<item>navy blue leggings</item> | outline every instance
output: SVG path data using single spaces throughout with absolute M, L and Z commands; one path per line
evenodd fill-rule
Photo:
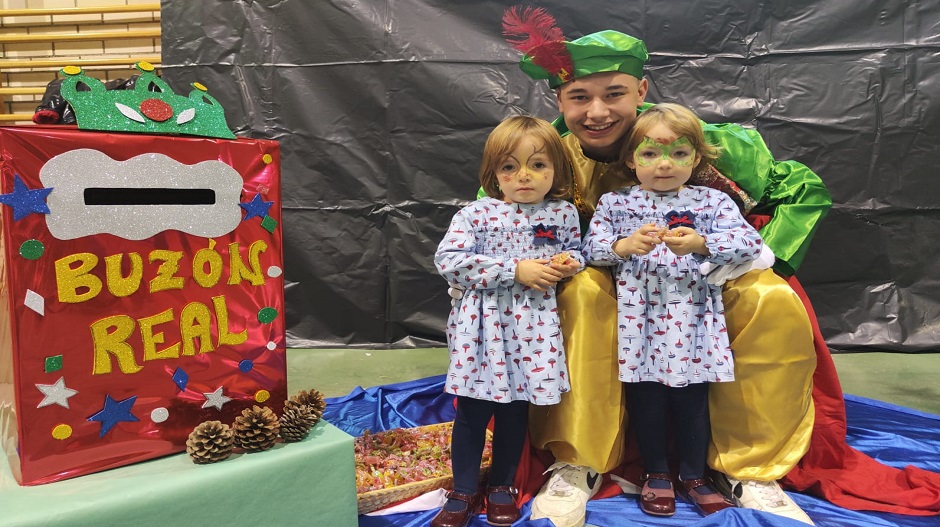
M 682 480 L 702 478 L 705 474 L 707 450 L 710 438 L 710 429 L 708 407 L 708 383 L 691 384 L 684 387 L 670 387 L 654 382 L 625 383 L 629 410 L 629 422 L 636 436 L 646 472 L 656 472 L 669 473 L 668 456 L 668 417 L 671 413 L 679 459 L 679 475 Z
M 507 403 L 500 403 L 461 396 L 457 396 L 456 416 L 452 436 L 452 467 L 454 478 L 454 490 L 459 493 L 474 494 L 478 488 L 480 465 L 486 437 L 486 428 L 491 418 L 494 418 L 494 423 L 492 447 L 493 455 L 488 484 L 491 486 L 512 485 L 524 445 L 527 426 L 529 403 L 525 401 L 514 401 Z

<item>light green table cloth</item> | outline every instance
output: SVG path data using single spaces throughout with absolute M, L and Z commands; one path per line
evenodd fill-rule
M 7 527 L 33 526 L 40 527 L 100 527 L 123 526 L 145 527 L 236 526 L 269 527 L 307 526 L 354 527 L 358 523 L 353 438 L 322 420 L 301 443 L 277 444 L 273 449 L 258 453 L 238 454 L 215 464 L 197 465 L 184 453 L 54 483 L 28 487 L 17 485 L 5 455 L 0 457 L 0 525 Z

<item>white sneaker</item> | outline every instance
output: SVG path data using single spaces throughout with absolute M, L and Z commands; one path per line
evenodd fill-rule
M 548 518 L 558 527 L 582 527 L 585 521 L 587 501 L 601 489 L 602 478 L 601 474 L 587 467 L 570 465 L 565 463 L 555 463 L 544 472 L 554 471 L 552 475 L 533 500 L 530 519 Z
M 800 521 L 809 525 L 815 525 L 809 517 L 781 488 L 775 481 L 737 480 L 727 476 L 728 483 L 731 488 L 731 493 L 736 504 L 740 507 L 760 510 Z

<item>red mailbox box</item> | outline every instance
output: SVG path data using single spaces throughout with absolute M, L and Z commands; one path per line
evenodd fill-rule
M 231 423 L 244 408 L 263 403 L 279 413 L 287 394 L 278 144 L 272 141 L 82 131 L 70 126 L 0 127 L 0 211 L 2 220 L 0 294 L 0 438 L 20 484 L 46 483 L 186 450 L 184 441 L 195 426 L 208 419 Z

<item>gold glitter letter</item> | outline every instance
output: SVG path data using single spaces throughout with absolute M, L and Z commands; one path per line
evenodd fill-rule
M 176 343 L 162 350 L 156 350 L 156 344 L 162 344 L 165 340 L 163 332 L 153 333 L 153 326 L 163 323 L 172 321 L 174 318 L 172 307 L 162 312 L 152 316 L 139 319 L 138 321 L 141 333 L 143 346 L 143 360 L 147 361 L 159 359 L 178 358 L 180 351 L 180 343 Z
M 207 306 L 198 302 L 191 302 L 182 309 L 180 317 L 180 330 L 183 347 L 182 356 L 193 356 L 196 352 L 196 344 L 197 338 L 199 343 L 198 353 L 205 353 L 214 351 L 211 336 L 211 315 Z
M 225 297 L 223 296 L 218 296 L 212 298 L 216 314 L 218 329 L 218 345 L 236 345 L 244 343 L 247 339 L 247 328 L 238 333 L 231 333 L 229 330 L 229 320 Z
M 183 252 L 179 251 L 159 250 L 155 250 L 150 252 L 149 259 L 150 263 L 159 260 L 164 262 L 158 267 L 157 276 L 150 281 L 150 293 L 173 289 L 183 289 L 184 285 L 184 278 L 175 276 L 179 268 L 179 261 L 183 256 Z
M 125 315 L 116 315 L 96 321 L 90 325 L 94 346 L 94 363 L 93 374 L 106 374 L 111 372 L 111 362 L 109 353 L 114 355 L 118 362 L 118 366 L 123 373 L 135 373 L 143 369 L 135 361 L 133 350 L 125 341 L 133 332 L 136 325 L 133 318 Z M 113 332 L 108 332 L 108 328 L 114 328 Z
M 103 284 L 99 278 L 89 273 L 97 265 L 99 258 L 91 253 L 77 253 L 55 261 L 56 278 L 59 301 L 65 303 L 77 303 L 89 300 L 97 296 L 101 291 Z M 81 262 L 77 268 L 72 268 L 73 262 Z M 81 288 L 88 289 L 83 294 L 77 291 Z
M 221 277 L 223 264 L 221 255 L 211 247 L 201 249 L 196 253 L 193 259 L 193 267 L 192 271 L 193 279 L 201 286 L 205 288 L 210 288 L 216 285 Z M 207 273 L 205 268 L 208 263 L 209 269 Z
M 121 253 L 105 257 L 106 269 L 106 277 L 109 291 L 117 297 L 125 297 L 134 293 L 139 289 L 142 279 L 143 271 L 142 258 L 137 252 L 127 253 L 131 264 L 130 272 L 128 276 L 124 277 L 122 273 L 122 264 L 123 254 Z
M 229 245 L 230 262 L 230 277 L 228 281 L 228 285 L 236 285 L 240 284 L 242 280 L 247 279 L 252 285 L 259 286 L 264 285 L 265 281 L 260 262 L 260 254 L 264 252 L 267 248 L 267 244 L 262 240 L 258 240 L 249 247 L 248 253 L 250 269 L 245 265 L 241 258 L 238 241 Z

